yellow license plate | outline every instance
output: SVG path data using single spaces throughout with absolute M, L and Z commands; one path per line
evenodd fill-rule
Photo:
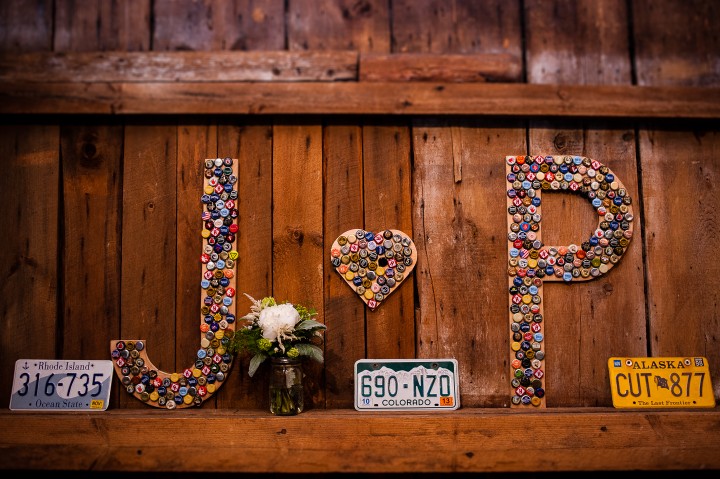
M 642 357 L 638 358 L 612 357 L 608 360 L 609 375 L 614 408 L 692 408 L 715 407 L 715 401 L 707 359 L 703 357 Z

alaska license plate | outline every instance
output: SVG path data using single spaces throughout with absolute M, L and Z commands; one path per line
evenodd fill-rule
M 609 374 L 614 408 L 694 408 L 715 407 L 715 401 L 707 359 L 703 357 L 642 357 L 638 358 L 612 357 L 608 360 Z
M 355 407 L 357 411 L 376 410 L 401 410 L 405 411 L 432 410 L 455 410 L 460 406 L 458 364 L 455 359 L 366 359 L 355 361 Z
M 113 365 L 112 360 L 53 360 L 21 359 L 16 361 L 10 405 L 10 410 L 75 411 L 95 410 L 99 411 L 107 409 L 112 381 Z

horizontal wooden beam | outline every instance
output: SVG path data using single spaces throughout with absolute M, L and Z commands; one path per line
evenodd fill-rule
M 696 411 L 621 411 L 591 408 L 530 411 L 470 409 L 438 413 L 360 413 L 353 410 L 311 410 L 294 417 L 275 417 L 264 411 L 185 410 L 181 411 L 126 410 L 86 413 L 0 413 L 3 433 L 0 437 L 0 469 L 52 469 L 118 471 L 158 471 L 197 472 L 216 470 L 227 472 L 470 472 L 720 469 L 720 409 Z M 213 438 L 205 446 L 203 438 Z
M 503 83 L 361 82 L 195 83 L 180 82 L 172 83 L 104 83 L 58 83 L 0 82 L 0 114 L 252 114 L 329 114 L 452 115 L 534 117 L 576 117 L 706 119 L 720 117 L 720 88 L 560 85 L 536 85 Z
M 371 54 L 360 54 L 359 81 L 425 81 L 448 82 L 519 82 L 522 78 L 522 63 L 519 57 L 508 54 L 482 54 L 470 55 L 448 54 L 391 54 L 387 55 Z
M 20 53 L 0 52 L 0 82 L 194 82 L 207 83 L 215 82 L 356 81 L 435 81 L 446 82 L 521 81 L 522 67 L 520 58 L 509 54 L 392 54 L 388 55 L 366 54 L 353 51 L 219 51 L 202 52 L 190 51 L 165 52 L 68 52 L 56 53 L 38 52 Z
M 242 52 L 230 51 L 210 52 L 183 51 L 179 52 L 84 52 L 50 53 L 39 52 L 15 54 L 0 52 L 0 81 L 25 82 L 197 82 L 204 83 L 242 81 L 325 81 L 356 80 L 358 76 L 358 53 L 353 51 L 262 51 Z

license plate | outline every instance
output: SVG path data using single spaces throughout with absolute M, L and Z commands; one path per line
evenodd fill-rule
M 355 407 L 357 411 L 372 410 L 401 410 L 405 411 L 432 410 L 455 410 L 460 406 L 458 364 L 455 359 L 366 359 L 355 361 Z
M 10 410 L 76 411 L 94 410 L 101 411 L 107 409 L 112 381 L 113 365 L 111 360 L 53 360 L 21 359 L 16 361 L 10 405 Z
M 608 360 L 610 383 L 614 408 L 694 408 L 715 407 L 715 401 L 707 359 L 703 357 L 642 357 L 638 358 L 612 357 Z

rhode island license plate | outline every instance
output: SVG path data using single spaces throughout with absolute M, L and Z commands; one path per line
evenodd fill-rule
M 455 359 L 365 359 L 355 362 L 355 407 L 357 411 L 370 410 L 402 410 L 406 411 L 433 410 L 455 410 L 460 406 L 458 364 Z
M 703 357 L 643 357 L 637 358 L 611 357 L 608 362 L 611 391 L 614 408 L 692 408 L 715 407 L 715 401 L 707 359 Z
M 105 411 L 108 406 L 113 374 L 113 362 L 109 360 L 53 360 L 21 359 L 16 361 L 10 405 L 10 410 L 75 411 Z

